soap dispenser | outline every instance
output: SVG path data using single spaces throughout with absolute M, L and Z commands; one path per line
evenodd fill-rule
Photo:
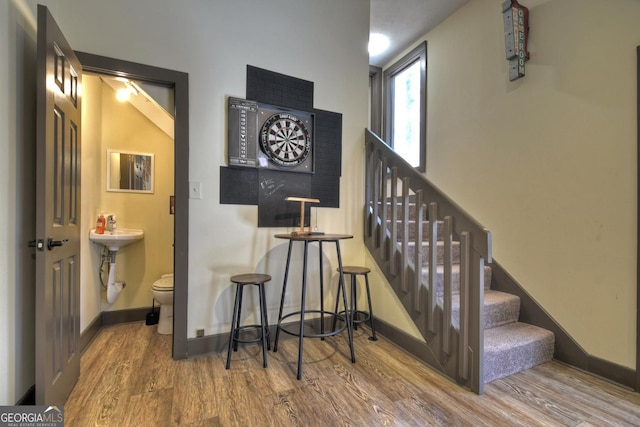
M 106 222 L 106 220 L 103 213 L 101 213 L 98 218 L 97 220 L 96 227 L 96 231 L 95 229 L 96 234 L 104 234 Z

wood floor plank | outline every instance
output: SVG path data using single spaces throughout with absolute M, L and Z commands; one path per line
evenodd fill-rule
M 215 372 L 222 367 L 218 365 L 215 370 L 217 357 L 213 356 L 195 358 L 191 360 L 183 360 L 174 362 L 175 378 L 173 390 L 173 403 L 171 415 L 171 419 L 175 425 L 182 425 L 193 424 L 202 419 L 215 419 L 219 418 L 215 396 L 223 391 L 220 387 L 216 390 L 215 381 Z
M 514 392 L 502 382 L 498 381 L 491 384 L 491 390 L 487 393 L 486 387 L 484 397 L 490 401 L 501 419 L 510 421 L 513 425 L 530 426 L 534 425 L 545 426 L 575 426 L 584 421 L 585 417 L 579 417 L 572 419 L 569 417 L 560 420 L 556 412 L 563 412 L 556 409 L 551 410 L 546 406 L 550 403 L 544 398 L 538 397 L 532 392 L 526 392 L 522 393 L 522 389 Z
M 570 426 L 577 425 L 589 418 L 590 414 L 584 410 L 587 408 L 582 408 L 575 404 L 573 397 L 569 400 L 552 397 L 544 389 L 529 381 L 505 379 L 504 380 L 495 382 L 495 386 L 506 395 L 515 396 L 517 401 L 523 404 L 530 408 L 532 407 L 559 423 L 559 425 L 565 425 Z
M 572 397 L 570 401 L 563 400 L 547 407 L 548 408 L 562 407 L 565 411 L 572 410 L 581 422 L 591 419 L 596 420 L 603 417 L 618 426 L 631 426 L 635 424 L 628 424 L 626 420 L 631 413 L 640 418 L 640 406 L 614 397 L 606 392 L 608 385 L 602 382 L 601 386 L 604 393 L 596 396 L 592 394 L 593 387 L 571 387 Z M 541 366 L 538 371 L 530 370 L 503 380 L 504 383 L 524 382 L 528 383 L 528 388 L 538 395 L 540 399 L 544 399 L 548 402 L 554 400 L 557 395 L 562 395 L 567 389 L 567 384 L 552 377 L 542 376 L 537 372 L 547 370 L 547 367 Z
M 412 384 L 416 374 L 405 364 L 401 360 L 384 357 L 386 351 L 383 345 L 377 345 L 378 342 L 365 341 L 366 345 L 358 349 L 357 357 L 357 363 L 353 365 L 350 369 L 354 369 L 371 378 L 374 383 L 381 384 L 385 384 L 384 392 L 386 397 L 392 401 L 400 400 L 417 394 L 421 392 L 421 388 Z
M 594 388 L 598 389 L 602 392 L 597 394 L 598 399 L 609 405 L 622 408 L 625 411 L 632 411 L 636 416 L 640 417 L 640 393 L 629 393 L 629 390 L 614 384 L 601 378 L 591 375 L 579 370 L 567 368 L 563 363 L 553 361 L 539 366 L 533 369 L 532 372 L 538 373 L 544 378 L 553 379 L 559 383 L 566 384 L 573 389 L 581 391 L 589 395 Z
M 295 362 L 292 371 L 287 370 L 282 373 L 291 378 L 293 386 L 287 393 L 277 393 L 274 409 L 278 410 L 284 422 L 294 422 L 298 425 L 304 425 L 304 421 L 310 418 L 316 419 L 318 423 L 329 423 L 336 420 L 348 420 L 351 411 L 348 404 L 341 398 L 341 394 L 332 379 L 333 374 L 329 360 L 335 355 L 335 351 L 327 341 L 317 341 L 317 345 L 306 347 L 302 377 L 300 381 L 296 380 L 298 343 L 298 339 L 292 339 L 280 343 L 278 352 L 284 357 Z M 327 384 L 332 384 L 331 387 L 322 387 Z
M 479 396 L 455 384 L 381 337 L 375 342 L 368 341 L 368 329 L 362 328 L 355 332 L 356 364 L 351 362 L 346 333 L 325 339 L 305 339 L 302 378 L 297 380 L 298 339 L 281 340 L 277 353 L 268 352 L 268 368 L 262 368 L 262 349 L 258 346 L 241 347 L 232 357 L 231 369 L 225 370 L 226 352 L 176 361 L 171 358 L 171 337 L 157 335 L 154 328 L 141 323 L 108 327 L 101 330 L 81 358 L 81 376 L 65 405 L 65 425 L 82 427 L 95 426 L 208 426 L 375 426 L 594 426 L 640 426 L 640 395 L 554 361 L 486 385 L 484 394 Z
M 174 370 L 172 369 L 174 362 L 171 357 L 172 347 L 172 339 L 171 335 L 151 334 L 148 339 L 149 343 L 141 359 L 141 363 L 138 371 L 134 379 L 132 394 L 151 392 L 173 387 L 174 377 Z
M 128 404 L 123 414 L 122 425 L 127 426 L 155 427 L 170 424 L 173 402 L 173 389 L 167 388 L 142 393 L 131 397 L 128 401 Z
M 229 396 L 224 408 L 220 408 L 220 419 L 228 421 L 230 425 L 261 426 L 269 425 L 270 412 L 265 405 L 265 400 L 258 390 L 252 387 L 251 376 L 246 370 L 235 374 L 228 374 L 228 385 L 227 389 Z
M 142 363 L 144 353 L 150 342 L 151 333 L 148 329 L 142 328 L 140 324 L 130 324 L 115 328 L 104 328 L 96 339 L 81 358 L 81 379 L 72 391 L 65 408 L 65 414 L 69 413 L 69 418 L 82 425 L 109 425 L 109 420 L 124 414 L 126 403 L 131 394 L 131 383 L 136 380 L 135 374 Z

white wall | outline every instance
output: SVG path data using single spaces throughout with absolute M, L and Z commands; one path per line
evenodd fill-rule
M 529 0 L 522 3 L 530 9 L 530 59 L 526 64 L 526 77 L 510 83 L 505 56 L 501 0 L 473 0 L 424 37 L 428 43 L 428 125 L 427 176 L 493 232 L 494 257 L 534 297 L 589 354 L 635 369 L 636 315 L 636 227 L 637 121 L 636 46 L 640 45 L 640 2 L 633 0 Z

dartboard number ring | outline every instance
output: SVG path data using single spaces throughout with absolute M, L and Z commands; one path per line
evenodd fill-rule
M 275 163 L 282 166 L 293 166 L 298 165 L 306 159 L 310 153 L 311 147 L 311 139 L 305 123 L 294 115 L 287 113 L 278 113 L 269 117 L 264 123 L 261 130 L 260 139 L 261 147 L 264 153 Z

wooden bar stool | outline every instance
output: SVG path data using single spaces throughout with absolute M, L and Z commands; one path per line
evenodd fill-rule
M 351 279 L 350 284 L 351 284 L 349 316 L 353 324 L 353 329 L 357 331 L 357 325 L 368 321 L 371 327 L 372 335 L 369 340 L 373 341 L 377 340 L 373 319 L 373 312 L 368 278 L 369 268 L 356 266 L 343 266 L 342 271 L 344 275 L 350 275 Z M 364 276 L 368 303 L 368 311 L 358 310 L 357 307 L 357 276 Z M 341 291 L 342 281 L 339 281 L 337 294 L 339 297 Z M 338 312 L 339 298 L 336 298 L 335 312 Z M 333 327 L 335 330 L 336 320 L 334 316 Z M 339 312 L 344 314 L 344 311 Z
M 229 339 L 226 369 L 230 369 L 232 347 L 235 352 L 238 348 L 238 343 L 248 343 L 261 342 L 263 349 L 263 367 L 267 368 L 267 350 L 270 349 L 269 328 L 267 316 L 267 311 L 264 287 L 264 283 L 271 280 L 271 276 L 266 274 L 251 273 L 232 276 L 230 280 L 236 284 L 236 290 L 234 308 L 231 329 Z M 240 323 L 242 304 L 243 290 L 246 285 L 251 285 L 258 286 L 259 291 L 260 311 L 260 324 L 247 325 L 241 326 Z M 251 329 L 259 331 L 257 338 L 251 339 L 240 339 L 240 332 Z

